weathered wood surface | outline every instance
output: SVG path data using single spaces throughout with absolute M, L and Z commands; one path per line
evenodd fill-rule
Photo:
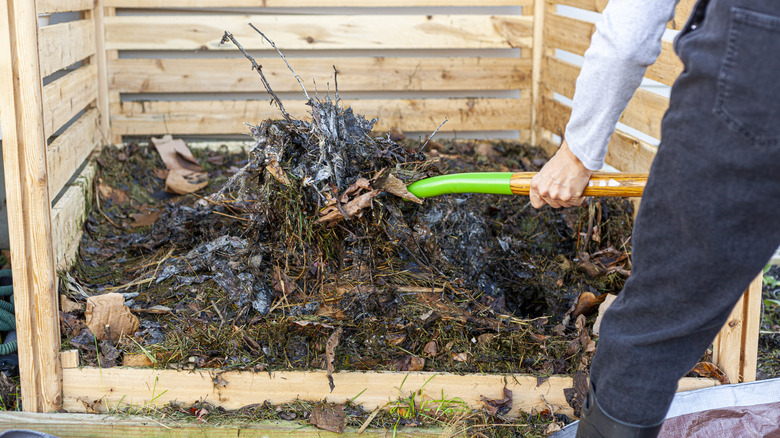
M 95 30 L 93 21 L 85 19 L 76 21 L 61 23 L 41 28 L 38 40 L 40 57 L 41 73 L 44 77 L 95 54 Z
M 238 15 L 188 14 L 187 15 L 105 16 L 106 49 L 129 50 L 236 50 L 232 44 L 220 44 L 224 31 L 228 29 L 247 50 L 269 50 L 269 46 L 247 23 L 252 23 L 270 37 L 281 50 L 358 49 L 468 49 L 531 47 L 532 17 L 513 15 L 319 15 Z
M 106 0 L 106 6 L 122 8 L 188 8 L 201 7 L 205 8 L 262 7 L 404 7 L 445 6 L 475 6 L 475 0 L 221 0 L 217 2 L 213 0 Z M 530 6 L 534 0 L 483 0 L 479 2 L 479 6 Z
M 756 377 L 758 342 L 758 338 L 760 326 L 761 292 L 763 277 L 762 273 L 754 279 L 745 293 L 736 304 L 727 321 L 713 343 L 713 362 L 722 370 L 731 383 L 754 381 Z
M 63 266 L 71 262 L 67 258 L 75 255 L 69 252 L 73 242 L 81 236 L 82 228 L 88 214 L 87 208 L 91 203 L 94 195 L 93 188 L 93 182 L 96 172 L 95 165 L 87 164 L 72 183 L 68 185 L 63 194 L 52 208 L 51 212 L 52 220 L 52 243 L 56 266 Z
M 322 91 L 329 84 L 333 85 L 333 65 L 338 69 L 339 91 L 437 91 L 460 90 L 507 90 L 529 88 L 531 83 L 531 60 L 513 58 L 450 57 L 442 58 L 372 57 L 294 58 L 289 60 L 292 67 L 303 80 L 307 89 L 314 89 L 314 83 Z M 109 62 L 110 89 L 124 93 L 249 92 L 262 90 L 260 78 L 244 57 L 212 59 L 120 59 Z M 274 53 L 271 58 L 257 58 L 275 92 L 299 92 L 301 88 L 283 61 Z
M 96 65 L 98 82 L 97 85 L 97 99 L 96 106 L 99 112 L 100 130 L 104 143 L 108 142 L 111 136 L 110 128 L 109 97 L 109 87 L 107 57 L 105 41 L 105 28 L 104 24 L 105 14 L 104 0 L 94 0 L 94 9 L 87 12 L 87 17 L 93 20 L 95 27 L 95 46 L 96 52 L 94 57 L 90 59 L 90 63 Z
M 381 116 L 374 129 L 385 132 L 394 126 L 406 131 L 432 131 L 446 119 L 448 120 L 440 131 L 519 130 L 530 130 L 529 98 L 509 99 L 476 98 L 472 99 L 405 99 L 347 100 L 342 103 L 368 118 Z M 168 101 L 122 102 L 119 108 L 112 108 L 113 117 L 112 128 L 115 134 L 125 135 L 176 134 L 241 134 L 249 132 L 245 123 L 257 124 L 269 118 L 280 118 L 279 110 L 269 104 L 267 100 L 257 101 L 236 100 L 232 101 Z M 303 100 L 292 100 L 284 103 L 287 111 L 294 117 L 308 120 L 307 107 Z
M 205 438 L 385 438 L 393 437 L 424 438 L 458 437 L 465 436 L 457 431 L 432 428 L 399 427 L 397 433 L 390 430 L 369 428 L 360 434 L 358 428 L 352 427 L 345 429 L 344 434 L 338 434 L 313 427 L 302 421 L 260 421 L 256 422 L 240 421 L 225 424 L 224 420 L 213 423 L 206 417 L 205 423 L 187 422 L 177 422 L 162 418 L 158 415 L 143 415 L 145 411 L 140 411 L 137 416 L 123 415 L 66 414 L 35 414 L 19 412 L 0 412 L 0 431 L 12 429 L 28 429 L 51 434 L 61 438 L 190 438 L 194 437 Z
M 548 0 L 550 4 L 557 4 L 569 6 L 589 11 L 598 12 L 602 12 L 608 3 L 608 0 Z M 677 5 L 674 19 L 669 22 L 667 27 L 676 30 L 681 30 L 691 12 L 697 0 L 681 0 Z
M 49 191 L 53 198 L 57 195 L 91 153 L 101 142 L 101 137 L 99 129 L 99 115 L 96 109 L 90 109 L 70 126 L 49 145 L 47 153 Z
M 49 193 L 46 175 L 46 141 L 44 126 L 41 70 L 39 60 L 37 21 L 35 3 L 28 0 L 9 0 L 0 3 L 0 100 L 3 137 L 3 157 L 7 210 L 14 283 L 14 300 L 22 401 L 23 409 L 27 411 L 49 411 L 59 408 L 61 401 L 61 371 L 59 353 L 60 338 L 53 251 Z
M 244 372 L 224 372 L 217 375 L 216 371 L 200 370 L 192 372 L 127 368 L 102 369 L 85 367 L 64 369 L 63 382 L 64 408 L 72 412 L 83 412 L 88 409 L 103 411 L 129 406 L 162 406 L 171 401 L 188 404 L 202 399 L 230 410 L 265 401 L 275 404 L 291 402 L 296 400 L 325 401 L 340 403 L 351 400 L 369 410 L 384 406 L 419 390 L 424 398 L 457 397 L 473 408 L 481 408 L 483 395 L 489 399 L 502 399 L 504 386 L 513 392 L 513 402 L 509 417 L 516 418 L 520 412 L 546 409 L 545 403 L 561 409 L 555 411 L 572 416 L 572 412 L 565 399 L 564 389 L 572 387 L 572 380 L 568 377 L 553 376 L 540 383 L 536 377 L 527 375 L 496 375 L 435 373 L 427 372 L 341 372 L 333 374 L 335 388 L 331 392 L 325 371 L 256 373 Z M 714 386 L 716 381 L 708 379 L 681 379 L 680 390 Z
M 92 9 L 95 2 L 95 0 L 36 0 L 37 12 L 39 14 L 47 14 L 63 12 L 80 11 Z
M 47 138 L 52 135 L 97 98 L 97 88 L 98 84 L 97 69 L 95 65 L 86 65 L 50 83 L 43 88 L 44 102 L 44 130 Z

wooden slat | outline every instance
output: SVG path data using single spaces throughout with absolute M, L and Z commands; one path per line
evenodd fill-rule
M 406 7 L 439 6 L 475 6 L 475 0 L 342 0 L 220 0 L 216 2 L 212 0 L 106 0 L 106 6 L 124 8 L 190 8 L 197 7 L 212 8 L 217 7 L 221 8 L 238 7 Z M 534 0 L 480 0 L 478 6 L 527 6 L 532 4 Z
M 545 43 L 549 49 L 560 49 L 583 56 L 590 44 L 591 36 L 595 30 L 595 25 L 591 23 L 555 14 L 547 14 L 545 21 Z
M 680 0 L 676 7 L 674 20 L 670 21 L 668 27 L 675 30 L 682 30 L 688 19 L 697 1 L 698 0 Z
M 196 422 L 194 415 L 192 422 L 173 421 L 157 415 L 151 416 L 72 414 L 35 414 L 16 412 L 0 412 L 0 431 L 12 429 L 27 429 L 52 434 L 61 438 L 261 438 L 387 438 L 391 436 L 402 438 L 425 438 L 460 437 L 465 435 L 455 434 L 449 429 L 408 427 L 398 426 L 397 431 L 384 430 L 373 425 L 361 433 L 357 427 L 346 427 L 342 435 L 307 425 L 301 421 L 244 421 L 226 424 L 218 420 L 213 422 L 207 415 L 205 424 Z
M 22 402 L 25 411 L 49 411 L 59 409 L 61 402 L 61 369 L 59 359 L 60 338 L 54 262 L 52 246 L 52 227 L 48 186 L 46 179 L 46 138 L 44 132 L 41 70 L 38 53 L 38 38 L 35 2 L 27 0 L 8 0 L 0 3 L 0 102 L 3 137 L 3 158 L 7 211 L 14 285 L 15 314 Z
M 558 4 L 562 5 L 569 6 L 581 9 L 594 12 L 602 12 L 606 6 L 608 0 L 553 0 L 549 2 L 553 4 Z
M 49 171 L 48 176 L 49 190 L 53 197 L 57 195 L 89 155 L 91 151 L 101 143 L 101 137 L 99 129 L 99 117 L 96 109 L 90 109 L 73 124 L 67 128 L 63 134 L 55 139 L 48 148 L 47 157 Z
M 760 273 L 751 283 L 745 294 L 742 319 L 743 321 L 743 329 L 741 347 L 741 381 L 744 382 L 756 381 L 757 364 L 758 344 L 761 319 L 763 273 Z
M 39 38 L 39 46 L 41 70 L 41 75 L 45 77 L 61 69 L 71 65 L 90 56 L 95 53 L 94 23 L 90 20 L 79 20 L 44 27 L 40 29 Z
M 553 92 L 558 93 L 571 99 L 574 95 L 576 80 L 580 71 L 580 67 L 557 58 L 550 57 L 546 57 L 544 61 L 543 76 L 543 85 Z
M 655 155 L 657 148 L 632 136 L 618 130 L 611 136 L 605 163 L 609 164 L 623 172 L 640 173 L 648 172 Z M 550 99 L 543 99 L 544 111 L 541 119 L 542 127 L 553 134 L 562 135 L 571 113 L 571 108 L 560 102 Z
M 95 25 L 95 44 L 96 52 L 94 58 L 89 61 L 96 65 L 98 78 L 97 91 L 98 95 L 96 105 L 100 114 L 100 126 L 102 138 L 107 141 L 111 138 L 110 127 L 109 98 L 107 55 L 105 47 L 105 28 L 104 24 L 105 14 L 104 0 L 93 0 L 95 4 L 94 11 L 87 12 L 88 18 L 92 18 Z
M 657 81 L 666 85 L 672 85 L 683 69 L 683 65 L 673 48 L 673 43 L 665 41 L 662 44 L 662 50 L 657 60 L 648 69 L 645 75 L 648 78 Z
M 358 113 L 369 117 L 380 116 L 375 129 L 384 132 L 392 127 L 398 127 L 405 131 L 433 131 L 446 117 L 448 121 L 440 131 L 503 130 L 530 130 L 530 116 L 528 112 L 529 98 L 507 99 L 475 98 L 471 99 L 423 99 L 415 100 L 401 99 L 344 101 L 344 106 L 350 106 Z M 120 108 L 113 108 L 112 128 L 115 133 L 122 135 L 176 134 L 180 135 L 215 134 L 240 134 L 249 132 L 244 122 L 257 124 L 268 118 L 281 118 L 278 109 L 269 105 L 268 101 L 243 101 L 167 101 L 123 102 Z M 303 100 L 285 102 L 285 107 L 290 114 L 301 119 L 308 119 L 307 108 Z
M 79 363 L 79 350 L 73 349 L 75 350 L 70 350 L 64 351 L 60 353 L 60 359 L 61 365 L 63 369 L 70 368 L 74 368 L 78 367 Z
M 52 226 L 52 243 L 55 260 L 58 266 L 64 266 L 68 264 L 65 259 L 72 242 L 81 235 L 82 227 L 88 215 L 87 206 L 91 204 L 93 195 L 92 184 L 96 171 L 94 165 L 88 164 L 74 181 L 67 188 L 55 205 L 51 208 Z
M 333 64 L 338 70 L 339 91 L 465 90 L 510 90 L 530 87 L 531 60 L 512 58 L 402 58 L 386 57 L 364 58 L 329 58 L 298 58 L 289 60 L 296 72 L 304 81 L 307 88 L 313 88 L 313 82 L 321 89 L 333 83 Z M 263 90 L 259 77 L 245 58 L 223 59 L 119 59 L 109 63 L 111 90 L 127 93 L 224 92 L 246 92 Z M 300 86 L 281 59 L 275 58 L 257 60 L 263 67 L 263 72 L 276 92 L 300 92 Z
M 533 61 L 532 80 L 531 121 L 531 144 L 536 144 L 539 132 L 538 126 L 539 114 L 541 106 L 542 80 L 543 60 L 545 59 L 546 49 L 544 38 L 544 25 L 547 6 L 546 5 L 546 0 L 535 0 L 534 5 L 534 26 L 532 56 Z
M 96 0 L 36 0 L 37 14 L 48 14 L 64 12 L 89 10 L 93 8 L 94 2 Z
M 345 49 L 461 49 L 531 47 L 532 16 L 444 15 L 328 15 L 213 15 L 117 16 L 105 18 L 107 48 L 121 50 L 236 50 L 232 44 L 219 44 L 224 31 L 229 29 L 247 50 L 269 50 L 269 45 L 246 23 L 251 22 L 273 39 L 280 50 Z
M 188 404 L 203 399 L 228 409 L 235 409 L 251 404 L 267 401 L 273 404 L 287 403 L 295 400 L 341 402 L 350 400 L 368 410 L 386 406 L 390 402 L 419 391 L 418 398 L 436 397 L 458 398 L 473 408 L 482 408 L 484 398 L 501 399 L 504 386 L 513 393 L 512 410 L 506 415 L 514 419 L 522 412 L 545 409 L 544 401 L 555 408 L 556 412 L 572 416 L 572 411 L 564 397 L 564 389 L 572 387 L 571 377 L 552 376 L 540 384 L 534 375 L 496 375 L 476 374 L 458 375 L 447 373 L 417 372 L 339 372 L 333 374 L 334 388 L 331 392 L 325 371 L 256 373 L 231 371 L 220 373 L 220 385 L 214 385 L 214 371 L 183 372 L 170 370 L 119 368 L 103 369 L 84 367 L 63 370 L 63 386 L 64 408 L 71 412 L 84 412 L 87 408 L 85 402 L 104 412 L 120 405 L 143 405 L 153 400 L 161 406 L 173 401 Z M 706 379 L 682 379 L 680 390 L 713 386 L 717 381 Z
M 43 90 L 44 100 L 44 127 L 46 136 L 49 137 L 97 98 L 97 69 L 95 65 L 86 65 L 45 86 Z

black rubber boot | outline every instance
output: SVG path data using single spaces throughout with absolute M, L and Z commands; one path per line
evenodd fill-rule
M 578 438 L 655 438 L 659 433 L 663 422 L 653 426 L 643 426 L 635 425 L 623 422 L 612 417 L 601 409 L 596 398 L 594 388 L 591 384 L 582 409 L 576 436 Z

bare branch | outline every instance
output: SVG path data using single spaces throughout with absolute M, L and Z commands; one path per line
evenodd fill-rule
M 284 61 L 290 71 L 291 71 L 301 87 L 307 100 L 311 100 L 303 83 L 300 78 L 290 65 L 287 60 L 283 53 L 277 47 L 274 42 L 258 29 L 251 23 L 249 23 L 249 26 L 262 36 L 266 41 L 270 43 L 273 48 L 274 48 Z
M 276 103 L 285 119 L 289 122 L 293 121 L 286 111 L 280 99 L 276 96 L 266 78 L 262 72 L 262 66 L 258 64 L 252 56 L 248 54 L 242 46 L 234 37 L 230 32 L 226 30 L 220 43 L 223 44 L 229 40 L 238 48 L 251 63 L 253 70 L 257 71 L 266 90 L 272 97 L 273 101 Z
M 420 148 L 418 152 L 423 152 L 428 143 L 438 131 L 438 130 L 449 120 L 445 117 L 444 121 L 440 124 L 426 140 L 425 142 Z

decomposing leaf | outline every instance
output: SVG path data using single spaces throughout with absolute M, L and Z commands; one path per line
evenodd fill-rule
M 331 335 L 328 340 L 326 344 L 326 352 L 327 374 L 329 385 L 331 393 L 335 387 L 332 374 L 335 370 L 334 364 L 335 358 L 335 350 L 338 345 L 343 329 L 339 326 Z
M 397 345 L 395 346 L 402 344 L 403 342 L 406 338 L 406 334 L 404 333 L 387 333 L 386 336 L 387 342 L 391 344 L 392 345 Z
M 126 192 L 122 190 L 115 188 L 103 183 L 98 183 L 98 191 L 101 199 L 114 201 L 112 202 L 116 203 L 121 204 L 128 202 L 129 198 Z
M 410 355 L 406 355 L 401 358 L 395 361 L 395 367 L 397 371 L 423 371 L 425 364 L 425 359 L 420 357 Z
M 61 293 L 60 298 L 60 307 L 63 312 L 68 313 L 79 311 L 84 311 L 84 305 L 71 300 L 65 295 Z
M 181 169 L 171 169 L 166 180 L 165 188 L 168 192 L 182 195 L 192 193 L 205 187 L 208 185 L 208 174 L 205 172 L 197 172 Z
M 173 139 L 171 135 L 166 135 L 161 138 L 152 137 L 152 141 L 167 169 L 172 170 L 186 170 L 200 172 L 203 170 L 196 159 L 192 154 L 190 150 L 182 139 Z
M 321 304 L 317 310 L 316 315 L 326 317 L 332 318 L 336 320 L 340 320 L 345 318 L 345 314 L 343 310 L 335 305 L 324 303 L 326 304 Z
M 315 224 L 326 223 L 324 224 L 332 225 L 343 219 L 348 219 L 359 215 L 363 209 L 369 208 L 372 204 L 372 199 L 382 192 L 376 189 L 372 189 L 368 180 L 364 178 L 360 178 L 351 186 L 337 199 L 331 199 L 330 203 L 324 208 L 320 212 L 321 217 L 316 220 Z M 366 193 L 357 194 L 364 191 Z
M 575 318 L 581 315 L 590 316 L 606 298 L 606 294 L 603 294 L 597 297 L 596 295 L 588 291 L 582 291 L 579 296 L 573 315 Z
M 285 296 L 291 294 L 295 291 L 295 285 L 286 274 L 286 273 L 282 271 L 280 266 L 276 265 L 274 268 L 272 276 L 272 288 L 277 292 Z
M 144 354 L 129 354 L 125 353 L 123 357 L 122 364 L 123 366 L 140 367 L 151 367 L 153 364 L 152 360 Z
M 423 352 L 427 355 L 431 357 L 435 357 L 438 353 L 438 347 L 436 341 L 428 341 L 430 342 L 426 343 L 423 349 Z
M 311 415 L 310 420 L 311 424 L 319 428 L 332 432 L 340 434 L 344 432 L 346 421 L 346 417 L 342 405 L 317 405 L 314 409 Z
M 281 167 L 276 159 L 272 159 L 266 166 L 266 170 L 280 183 L 284 185 L 289 185 L 290 181 L 284 171 Z
M 493 416 L 502 416 L 507 415 L 511 411 L 513 399 L 513 393 L 505 386 L 503 389 L 503 398 L 495 400 L 489 399 L 483 396 L 480 397 L 486 410 Z
M 124 297 L 118 293 L 111 293 L 107 294 L 88 297 L 85 313 L 86 324 L 95 337 L 99 340 L 111 339 L 112 342 L 117 342 L 122 334 L 127 335 L 131 335 L 137 331 L 139 326 L 139 320 L 131 313 L 129 308 L 124 303 Z
M 400 141 L 405 139 L 406 137 L 405 135 L 400 128 L 399 128 L 395 126 L 391 127 L 388 133 L 389 137 L 392 141 Z
M 688 372 L 704 378 L 717 379 L 721 384 L 726 385 L 731 384 L 728 378 L 723 371 L 719 369 L 716 365 L 710 362 L 700 362 Z
M 497 334 L 487 332 L 489 333 L 484 333 L 478 336 L 477 339 L 477 344 L 480 346 L 488 346 L 497 335 Z
M 573 377 L 573 388 L 564 388 L 564 395 L 569 406 L 573 408 L 575 416 L 580 416 L 581 410 L 588 392 L 588 377 L 586 373 L 582 371 L 576 371 Z
M 611 305 L 617 297 L 617 295 L 611 294 L 605 294 L 605 299 L 600 305 L 598 309 L 598 314 L 593 326 L 592 331 L 595 336 L 599 336 L 601 321 L 602 323 L 603 316 L 606 311 Z
M 140 227 L 149 226 L 153 225 L 160 216 L 158 212 L 153 211 L 146 213 L 134 213 L 129 216 L 134 220 L 130 225 L 133 227 Z

